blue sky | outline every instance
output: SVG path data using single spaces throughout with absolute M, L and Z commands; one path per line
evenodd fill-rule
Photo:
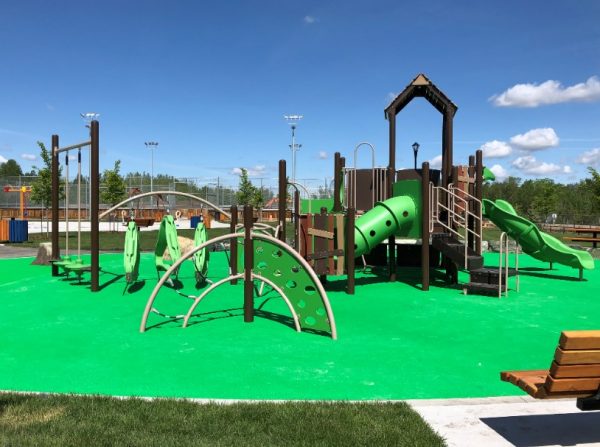
M 387 124 L 382 110 L 420 71 L 426 74 L 459 108 L 455 118 L 455 163 L 463 162 L 481 146 L 488 156 L 484 162 L 501 174 L 530 178 L 545 176 L 567 183 L 586 176 L 586 166 L 600 166 L 600 2 L 593 0 L 563 1 L 505 1 L 491 2 L 431 0 L 426 2 L 384 1 L 110 1 L 36 1 L 2 2 L 0 17 L 0 46 L 3 64 L 0 73 L 0 160 L 14 158 L 26 169 L 39 163 L 36 140 L 49 143 L 51 134 L 59 133 L 63 145 L 87 139 L 80 112 L 100 112 L 101 136 L 101 168 L 107 168 L 120 158 L 123 171 L 150 171 L 151 163 L 144 141 L 158 141 L 154 172 L 213 181 L 218 175 L 225 184 L 237 185 L 234 168 L 244 167 L 266 184 L 274 184 L 280 157 L 290 161 L 290 131 L 283 114 L 304 114 L 298 129 L 298 178 L 321 184 L 333 174 L 332 153 L 340 150 L 351 165 L 354 145 L 363 140 L 376 145 L 378 166 L 387 164 Z M 417 98 L 398 117 L 397 166 L 412 167 L 412 142 L 420 142 L 419 160 L 434 160 L 440 155 L 441 117 L 426 101 Z M 359 167 L 371 166 L 365 151 L 357 162 Z

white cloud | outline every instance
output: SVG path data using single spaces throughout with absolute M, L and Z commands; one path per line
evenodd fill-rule
M 512 153 L 512 149 L 510 145 L 502 141 L 495 140 L 484 143 L 480 148 L 483 152 L 483 155 L 488 158 L 502 158 L 507 156 Z
M 514 135 L 510 140 L 511 144 L 520 148 L 521 149 L 529 151 L 534 151 L 546 149 L 551 147 L 555 147 L 559 145 L 559 138 L 553 128 L 536 128 L 538 129 L 533 129 L 523 134 Z
M 303 18 L 304 23 L 311 25 L 316 23 L 317 21 L 318 23 L 318 18 L 317 18 L 314 16 L 308 15 Z
M 508 171 L 502 166 L 500 164 L 496 164 L 489 168 L 492 171 L 496 177 L 497 180 L 500 181 L 508 177 L 509 175 Z
M 37 159 L 36 155 L 32 154 L 24 153 L 22 155 L 21 153 L 21 158 L 25 160 L 31 161 L 35 161 Z
M 433 169 L 439 169 L 441 168 L 442 160 L 442 155 L 439 155 L 433 158 L 434 159 L 429 160 L 430 167 Z
M 600 79 L 596 76 L 592 76 L 585 82 L 566 87 L 562 86 L 560 82 L 555 80 L 549 80 L 540 84 L 530 83 L 514 85 L 499 95 L 495 95 L 490 98 L 494 105 L 500 107 L 537 107 L 541 105 L 553 104 L 569 102 L 591 102 L 600 100 Z
M 4 163 L 8 161 L 6 158 L 1 155 L 0 156 L 0 163 Z
M 512 162 L 512 165 L 521 170 L 523 173 L 531 175 L 540 176 L 554 174 L 569 174 L 573 172 L 571 167 L 567 165 L 562 167 L 554 163 L 540 162 L 533 156 L 528 155 L 526 156 L 519 157 Z
M 255 165 L 254 167 L 246 168 L 249 177 L 260 177 L 265 175 L 266 173 L 266 166 L 264 165 Z M 242 173 L 242 168 L 237 167 L 232 169 L 230 173 L 233 175 L 241 175 Z
M 592 150 L 586 151 L 577 158 L 577 163 L 584 164 L 592 166 L 600 166 L 600 148 L 593 148 Z
M 324 160 L 328 159 L 328 153 L 325 151 L 319 151 L 318 156 L 319 159 Z

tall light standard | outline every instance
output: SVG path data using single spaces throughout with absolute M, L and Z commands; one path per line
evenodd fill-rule
M 414 142 L 416 143 L 413 143 L 412 147 L 414 155 L 414 168 L 416 171 L 417 167 L 417 159 L 418 151 L 420 146 L 418 142 Z
M 303 115 L 284 115 L 284 117 L 288 122 L 291 128 L 292 134 L 292 142 L 290 146 L 292 153 L 292 182 L 295 183 L 296 179 L 296 152 L 303 146 L 300 144 L 295 144 L 295 132 L 297 125 L 302 118 L 303 120 Z
M 80 115 L 84 120 L 86 124 L 85 125 L 90 131 L 90 140 L 91 138 L 91 121 L 99 119 L 100 113 L 90 112 L 85 113 L 80 113 Z M 91 214 L 91 190 L 90 185 L 92 172 L 91 174 L 91 157 L 89 157 L 89 162 L 88 171 L 89 173 L 87 187 L 88 216 L 92 215 Z
M 151 192 L 153 192 L 153 182 L 154 162 L 154 158 L 153 153 L 154 155 L 154 149 L 159 146 L 157 145 L 160 143 L 153 141 L 143 143 L 151 150 Z

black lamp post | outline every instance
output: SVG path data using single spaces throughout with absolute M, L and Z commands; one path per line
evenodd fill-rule
M 416 171 L 417 167 L 417 159 L 418 151 L 420 146 L 419 143 L 415 142 L 416 143 L 413 143 L 412 147 L 414 155 L 414 168 Z

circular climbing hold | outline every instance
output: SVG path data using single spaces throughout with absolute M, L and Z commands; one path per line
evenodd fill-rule
M 304 322 L 309 326 L 314 326 L 316 323 L 316 319 L 313 317 L 309 316 L 304 319 Z
M 282 274 L 280 270 L 278 269 L 276 269 L 273 273 L 274 276 L 276 277 L 280 277 Z
M 316 289 L 314 286 L 310 285 L 309 285 L 304 288 L 304 292 L 308 295 L 313 295 L 316 293 Z
M 304 300 L 299 300 L 296 304 L 298 305 L 296 306 L 302 309 L 306 307 L 306 302 Z
M 258 269 L 262 270 L 266 269 L 268 265 L 265 261 L 262 261 L 257 264 Z
M 282 257 L 283 254 L 281 250 L 278 249 L 274 251 L 272 255 L 273 255 L 274 258 L 278 258 Z
M 292 273 L 299 273 L 301 270 L 300 266 L 299 266 L 296 265 L 291 268 Z
M 289 289 L 293 289 L 297 287 L 297 285 L 296 281 L 290 280 L 288 280 L 285 285 L 285 287 Z
M 325 316 L 326 314 L 326 312 L 324 308 L 323 307 L 319 307 L 316 311 L 316 314 L 320 316 Z

